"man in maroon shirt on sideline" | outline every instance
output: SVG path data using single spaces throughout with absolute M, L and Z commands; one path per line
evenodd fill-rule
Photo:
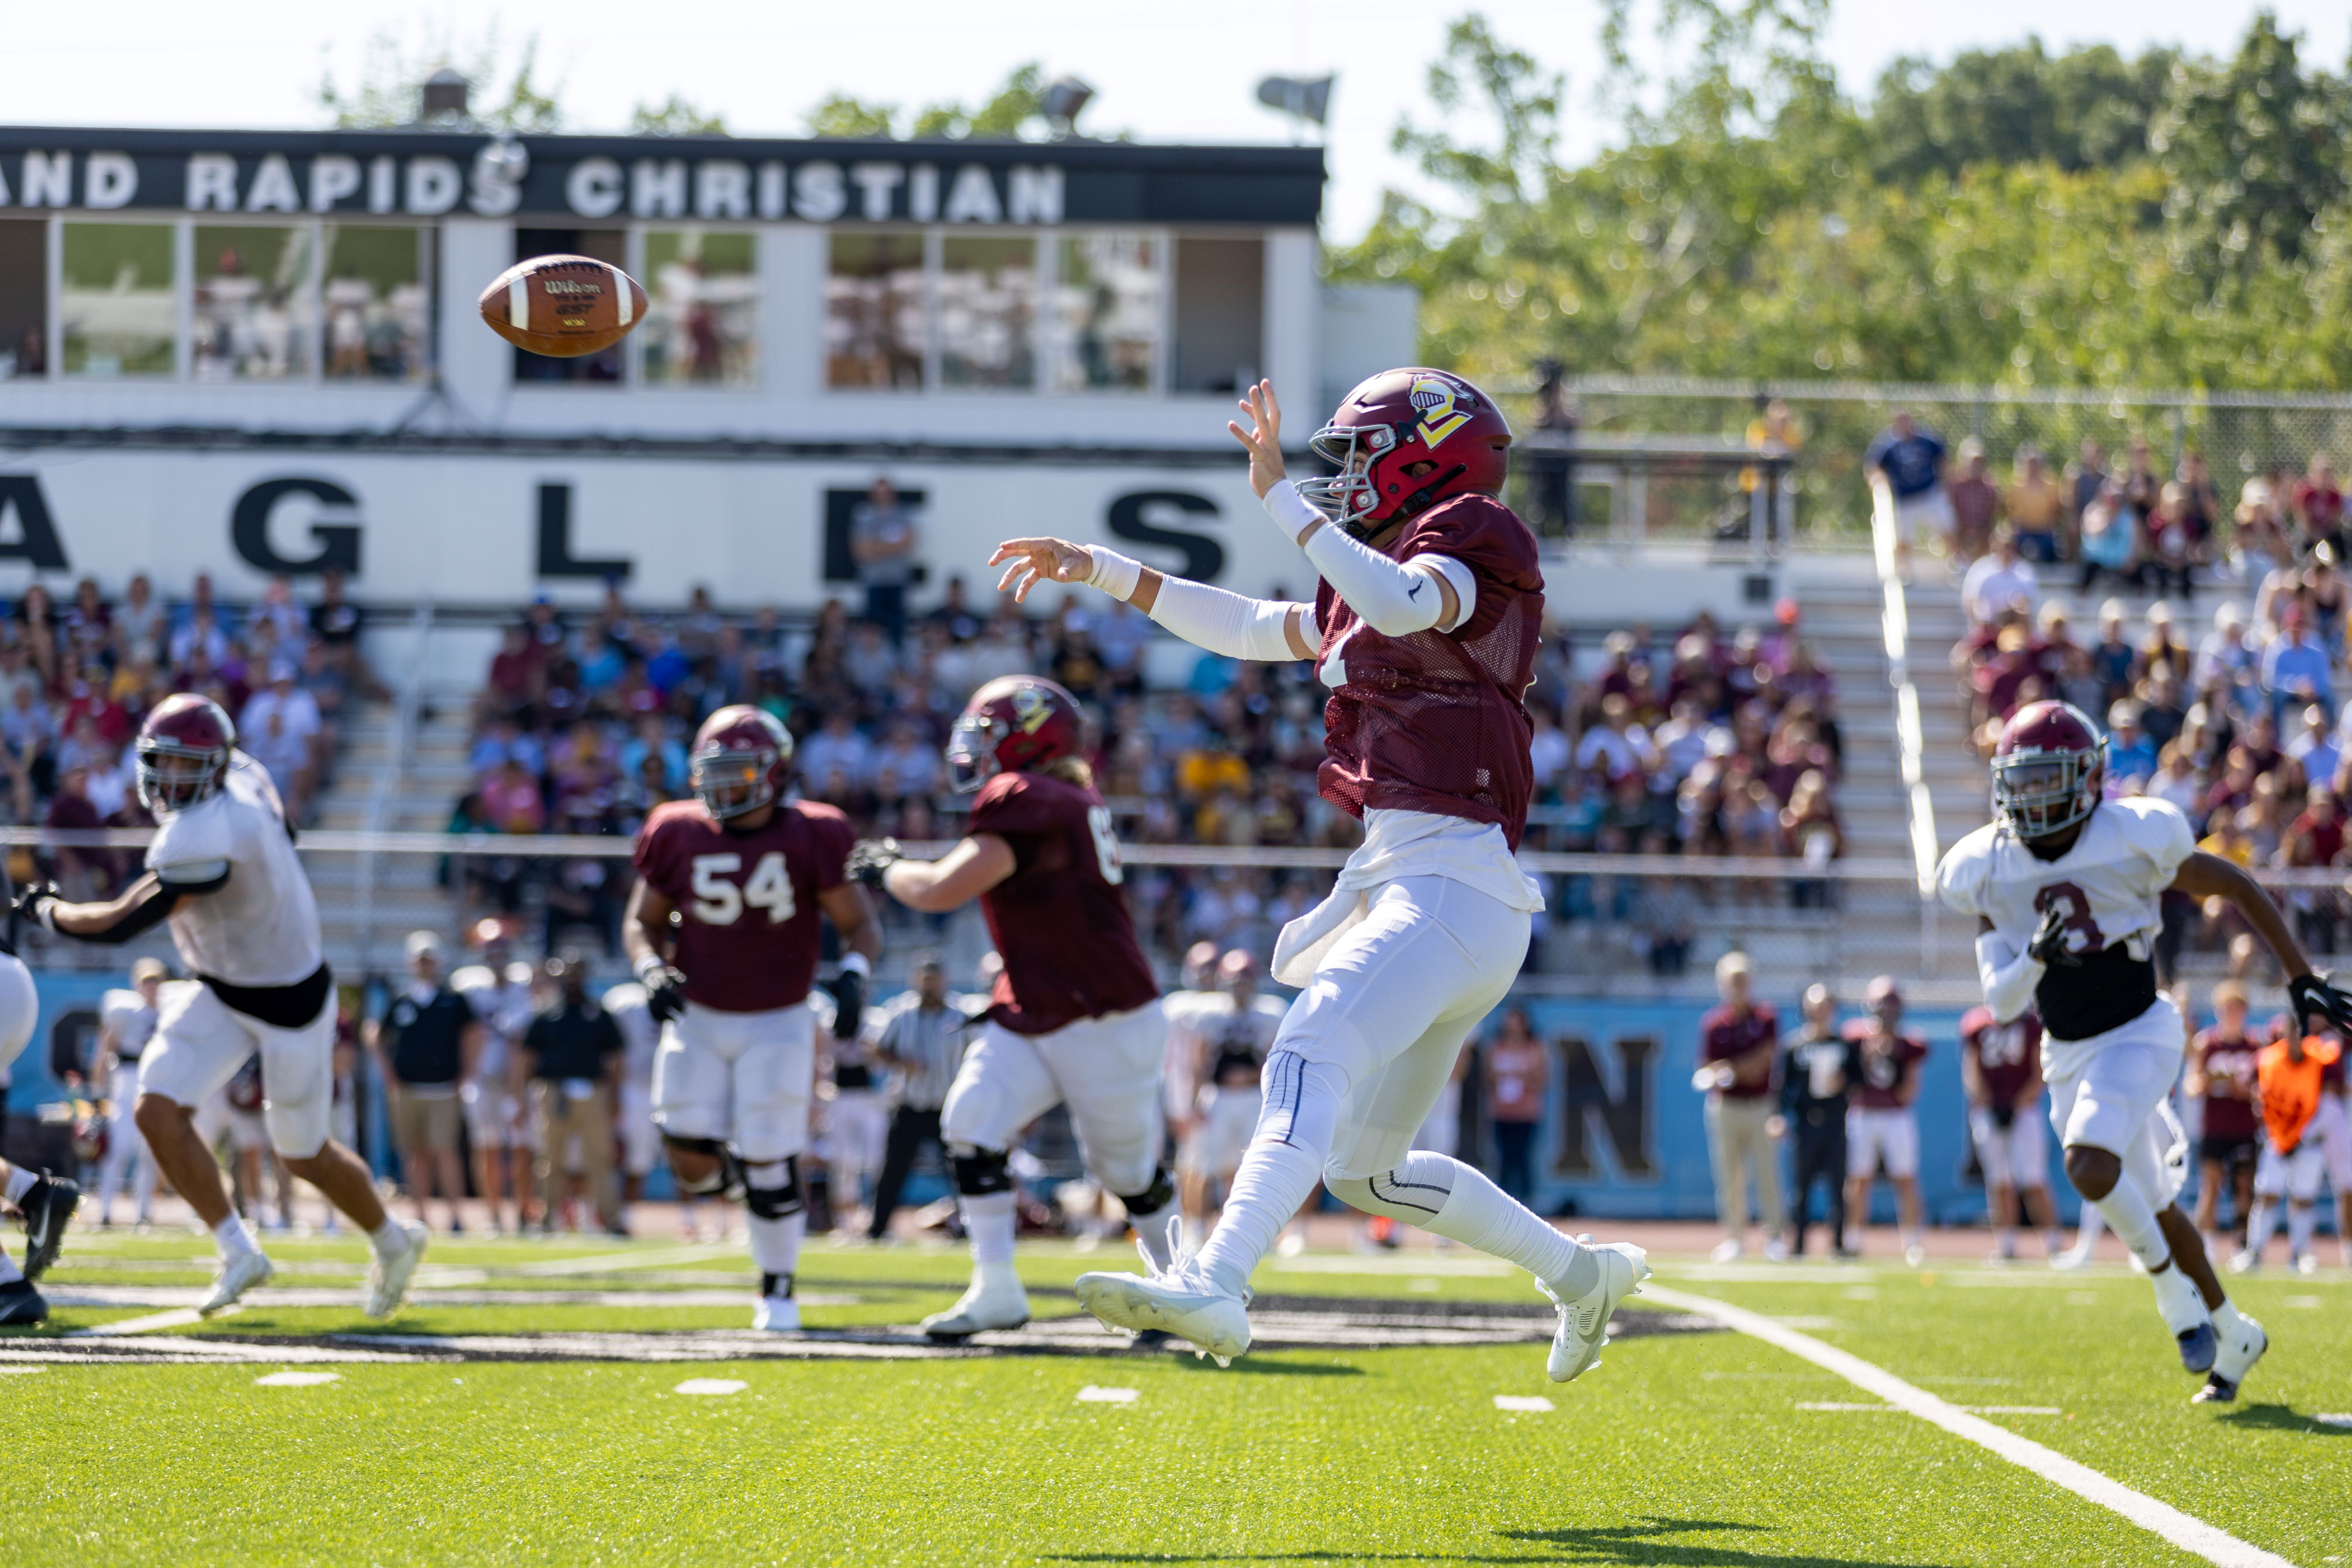
M 2185 1093 L 2201 1101 L 2199 1193 L 2193 1220 L 2200 1233 L 2215 1237 L 2215 1248 L 2226 1257 L 2242 1249 L 2246 1223 L 2253 1203 L 2253 1171 L 2263 1129 L 2255 1100 L 2257 1058 L 2263 1043 L 2248 1028 L 2249 999 L 2241 983 L 2227 979 L 2214 988 L 2215 1025 L 2194 1035 L 2187 1056 Z M 2232 1189 L 2236 1237 L 2225 1244 L 2215 1230 L 2219 1195 L 2226 1184 Z
M 762 1276 L 754 1328 L 793 1333 L 802 1326 L 793 1282 L 806 1223 L 797 1161 L 806 1144 L 814 1073 L 814 1019 L 807 1003 L 819 959 L 820 913 L 835 921 L 846 953 L 833 988 L 838 1033 L 853 1038 L 880 931 L 865 892 L 844 876 L 853 836 L 846 819 L 831 805 L 782 800 L 793 752 L 790 733 L 772 714 L 741 704 L 718 710 L 698 730 L 688 762 L 694 799 L 659 805 L 642 826 L 634 854 L 640 879 L 632 895 L 623 935 L 653 1017 L 664 1026 L 652 1078 L 653 1118 L 666 1142 L 673 1175 L 687 1193 L 720 1194 L 741 1184 L 752 1257 Z
M 2043 1234 L 2047 1256 L 2055 1259 L 2063 1249 L 2048 1186 L 2046 1120 L 2040 1111 L 2044 1085 L 2040 1067 L 2041 1023 L 2031 1010 L 2008 1022 L 1998 1021 L 1991 1008 L 1980 1005 L 1964 1014 L 1959 1026 L 1963 1083 L 1969 1103 L 1971 1131 L 1979 1157 L 1996 1241 L 1992 1262 L 2016 1260 L 2016 1206 L 2021 1196 L 2029 1218 Z
M 1002 963 L 984 1030 L 965 1054 L 940 1115 L 974 1262 L 972 1280 L 960 1300 L 920 1324 L 934 1340 L 959 1342 L 980 1331 L 1018 1327 L 1029 1321 L 1029 1299 L 1013 1268 L 1015 1195 L 1007 1168 L 1010 1150 L 1026 1125 L 1058 1103 L 1066 1104 L 1088 1174 L 1121 1200 L 1146 1258 L 1158 1269 L 1172 1263 L 1179 1209 L 1171 1175 L 1158 1159 L 1161 1138 L 1159 1110 L 1165 1028 L 1157 984 L 1136 940 L 1121 886 L 1125 876 L 1111 820 L 1080 749 L 1082 712 L 1071 693 L 1044 678 L 1016 674 L 991 681 L 975 693 L 956 723 L 947 753 L 950 782 L 961 793 L 977 792 L 964 838 L 937 863 L 902 859 L 891 839 L 861 842 L 850 870 L 917 910 L 944 913 L 978 898 Z
M 1741 1257 L 1748 1218 L 1748 1168 L 1752 1167 L 1766 1259 L 1777 1262 L 1786 1258 L 1786 1218 L 1776 1146 L 1781 1127 L 1772 1077 L 1780 1029 L 1773 1010 L 1751 998 L 1752 969 L 1748 954 L 1734 950 L 1718 960 L 1715 973 L 1722 1003 L 1700 1021 L 1699 1068 L 1694 1083 L 1706 1093 L 1705 1115 L 1717 1191 L 1718 1219 L 1727 1235 L 1712 1254 L 1715 1262 L 1729 1262 Z
M 1915 1268 L 1924 1262 L 1923 1212 L 1917 1182 L 1919 1150 L 1915 1106 L 1928 1047 L 1924 1039 L 1900 1032 L 1904 1000 L 1891 975 L 1880 975 L 1870 984 L 1865 995 L 1871 1016 L 1848 1024 L 1846 1034 L 1859 1045 L 1863 1076 L 1854 1086 L 1848 1111 L 1848 1222 L 1855 1233 L 1848 1241 L 1848 1251 L 1860 1252 L 1860 1230 L 1867 1226 L 1872 1184 L 1881 1163 L 1895 1189 L 1905 1262 Z

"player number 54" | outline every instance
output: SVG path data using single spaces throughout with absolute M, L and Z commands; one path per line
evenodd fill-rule
M 781 851 L 772 851 L 761 857 L 748 878 L 740 887 L 730 879 L 741 870 L 741 856 L 732 853 L 698 856 L 691 862 L 692 913 L 698 921 L 711 925 L 731 925 L 742 917 L 745 905 L 765 910 L 772 923 L 782 923 L 795 915 L 794 891 Z

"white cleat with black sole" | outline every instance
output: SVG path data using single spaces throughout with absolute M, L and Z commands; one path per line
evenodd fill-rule
M 365 1312 L 369 1318 L 379 1321 L 389 1320 L 404 1307 L 415 1275 L 422 1262 L 431 1236 L 425 1225 L 412 1220 L 400 1226 L 409 1244 L 404 1251 L 389 1258 L 375 1253 L 371 1259 Z
M 1607 1343 L 1607 1325 L 1618 1304 L 1651 1275 L 1644 1248 L 1623 1243 L 1584 1247 L 1599 1267 L 1600 1278 L 1594 1286 L 1574 1300 L 1563 1300 L 1548 1283 L 1537 1282 L 1559 1309 L 1559 1323 L 1548 1361 L 1548 1374 L 1553 1382 L 1569 1383 L 1598 1364 L 1600 1352 Z
M 2243 1381 L 2268 1349 L 2267 1336 L 2259 1322 L 2238 1312 L 2236 1324 L 2222 1335 L 2205 1384 L 2191 1396 L 2191 1403 L 2234 1403 Z
M 210 1317 L 230 1310 L 246 1292 L 267 1283 L 274 1277 L 275 1269 L 269 1259 L 258 1250 L 238 1250 L 228 1253 L 223 1259 L 211 1293 L 196 1309 L 202 1316 Z
M 1081 1305 L 1106 1325 L 1140 1334 L 1157 1331 L 1189 1342 L 1199 1355 L 1212 1358 L 1223 1367 L 1248 1350 L 1251 1341 L 1246 1296 L 1225 1292 L 1189 1260 L 1168 1271 L 1148 1277 L 1124 1273 L 1095 1272 L 1080 1275 L 1075 1289 Z
M 963 1295 L 948 1310 L 924 1318 L 919 1327 L 934 1342 L 959 1343 L 980 1332 L 1021 1328 L 1030 1321 L 1030 1304 L 1024 1289 L 1009 1265 L 980 1269 Z

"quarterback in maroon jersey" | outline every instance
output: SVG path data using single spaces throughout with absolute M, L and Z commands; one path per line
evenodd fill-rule
M 950 1153 L 974 1264 L 971 1286 L 953 1306 L 923 1321 L 924 1331 L 943 1342 L 1026 1322 L 1030 1303 L 1013 1266 L 1015 1212 L 1007 1157 L 1021 1129 L 1059 1102 L 1066 1105 L 1088 1173 L 1121 1199 L 1146 1258 L 1162 1268 L 1171 1262 L 1174 1185 L 1157 1158 L 1161 1139 L 1158 1105 L 1164 1033 L 1158 987 L 1135 937 L 1121 886 L 1125 877 L 1111 821 L 1080 750 L 1081 712 L 1075 697 L 1051 680 L 1016 674 L 982 685 L 957 721 L 947 753 L 952 785 L 976 793 L 964 838 L 939 862 L 904 860 L 889 839 L 859 844 L 852 870 L 914 909 L 940 913 L 978 899 L 1003 965 L 982 1032 L 966 1052 L 941 1110 L 940 1135 Z
M 1285 477 L 1278 408 L 1269 383 L 1251 388 L 1232 432 L 1247 451 L 1252 489 L 1320 577 L 1312 603 L 1263 601 L 1167 575 L 1111 551 L 1045 537 L 1006 542 L 994 555 L 1019 596 L 1041 581 L 1088 584 L 1131 603 L 1187 640 L 1231 658 L 1311 660 L 1328 691 L 1320 793 L 1364 822 L 1365 836 L 1325 903 L 1284 929 L 1274 953 L 1275 979 L 1301 988 L 1265 1065 L 1263 1113 L 1220 1220 L 1197 1258 L 1150 1277 L 1093 1272 L 1078 1280 L 1080 1300 L 1108 1323 L 1171 1331 L 1223 1360 L 1248 1348 L 1247 1278 L 1318 1179 L 1350 1205 L 1478 1247 L 1528 1268 L 1560 1310 L 1549 1373 L 1566 1382 L 1593 1364 L 1612 1308 L 1648 1271 L 1639 1247 L 1579 1246 L 1464 1163 L 1411 1144 L 1444 1088 L 1465 1038 L 1507 994 L 1525 955 L 1540 892 L 1515 864 L 1531 786 L 1530 722 L 1524 708 L 1542 621 L 1543 584 L 1533 535 L 1501 501 L 1511 431 L 1491 398 L 1444 371 L 1400 368 L 1358 385 L 1309 444 L 1337 472 L 1295 484 Z
M 1958 1025 L 1963 1085 L 1969 1101 L 1971 1133 L 1979 1153 L 1996 1242 L 1993 1261 L 2013 1261 L 2017 1252 L 2016 1205 L 2021 1199 L 2030 1220 L 2042 1234 L 2047 1257 L 2056 1259 L 2064 1250 L 2048 1186 L 2046 1120 L 2041 1110 L 2045 1088 L 2040 1068 L 2041 1023 L 2031 1011 L 2003 1023 L 1990 1007 L 1979 1005 L 1964 1014 Z
M 688 763 L 695 800 L 663 804 L 644 823 L 634 853 L 639 876 L 625 923 L 625 942 L 663 1037 L 654 1064 L 653 1112 L 678 1184 L 688 1193 L 710 1194 L 741 1184 L 753 1258 L 762 1276 L 754 1327 L 789 1332 L 801 1327 L 793 1283 L 806 1222 L 797 1162 L 806 1143 L 814 1084 L 814 1020 L 807 1001 L 819 962 L 820 911 L 836 925 L 846 954 L 835 982 L 837 1032 L 854 1037 L 872 961 L 879 953 L 879 928 L 865 891 L 844 875 L 854 836 L 845 816 L 831 805 L 782 799 L 793 752 L 789 731 L 764 710 L 740 705 L 719 709 L 698 729 Z

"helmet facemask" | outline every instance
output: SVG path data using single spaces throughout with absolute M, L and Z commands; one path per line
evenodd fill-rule
M 695 755 L 690 763 L 688 784 L 711 817 L 723 822 L 771 805 L 776 794 L 770 776 L 777 760 L 773 752 L 714 752 Z
M 1344 426 L 1335 423 L 1324 426 L 1309 441 L 1310 451 L 1338 468 L 1335 474 L 1296 480 L 1297 491 L 1338 527 L 1360 539 L 1379 529 L 1371 514 L 1380 510 L 1381 495 L 1372 469 L 1377 458 L 1395 447 L 1397 435 L 1391 426 L 1378 424 Z
M 945 754 L 950 787 L 957 794 L 976 793 L 998 769 L 996 751 L 1011 731 L 1003 721 L 981 712 L 961 716 L 954 724 Z
M 207 799 L 218 790 L 227 754 L 222 750 L 193 748 L 160 739 L 147 739 L 138 744 L 136 763 L 137 793 L 142 806 L 153 816 L 185 810 Z
M 1993 759 L 1991 768 L 1993 779 L 1992 802 L 1995 815 L 2022 839 L 2035 841 L 2062 832 L 2085 819 L 2098 802 L 2104 772 L 2105 742 L 2103 739 L 2092 752 L 2028 752 Z

